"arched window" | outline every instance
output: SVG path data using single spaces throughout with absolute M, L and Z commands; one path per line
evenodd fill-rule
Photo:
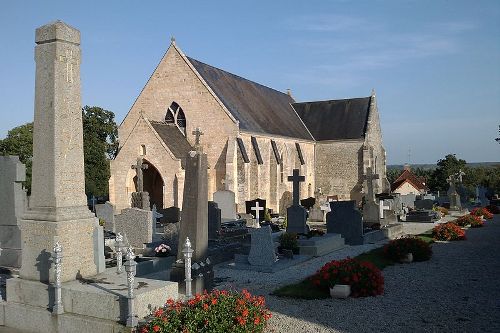
M 172 103 L 168 109 L 165 117 L 165 121 L 166 123 L 175 124 L 184 135 L 186 135 L 186 120 L 185 115 L 182 109 L 176 102 L 172 102 Z

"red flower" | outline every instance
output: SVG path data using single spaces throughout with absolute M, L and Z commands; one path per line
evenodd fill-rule
M 207 309 L 208 311 L 209 305 L 205 303 L 204 305 L 203 303 L 203 308 L 206 312 Z
M 156 325 L 154 326 L 153 327 L 153 331 L 155 332 L 159 332 L 160 330 L 160 326 Z

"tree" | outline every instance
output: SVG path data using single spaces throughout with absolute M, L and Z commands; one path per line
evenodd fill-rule
M 15 155 L 19 156 L 19 160 L 26 165 L 26 180 L 24 184 L 29 196 L 31 192 L 32 162 L 33 152 L 33 123 L 31 122 L 14 128 L 9 131 L 5 139 L 0 139 L 0 154 L 5 156 L 10 155 Z
M 444 159 L 440 159 L 437 163 L 437 167 L 434 171 L 431 178 L 430 177 L 428 187 L 433 191 L 446 191 L 448 188 L 447 178 L 451 175 L 457 173 L 461 170 L 465 172 L 466 162 L 465 160 L 456 158 L 455 154 L 447 154 Z
M 117 130 L 113 112 L 97 107 L 93 107 L 85 106 L 82 110 L 84 150 L 85 172 L 85 191 L 87 195 L 104 196 L 108 195 L 108 181 L 110 176 L 109 159 L 114 159 L 118 151 Z M 26 165 L 26 180 L 25 185 L 30 195 L 31 189 L 32 161 L 33 153 L 33 123 L 28 123 L 21 126 L 16 127 L 9 131 L 7 137 L 0 141 L 0 154 L 5 155 L 18 155 L 21 162 Z
M 86 106 L 82 109 L 83 127 L 84 150 L 85 170 L 85 191 L 87 195 L 104 196 L 108 195 L 108 182 L 110 175 L 109 159 L 114 159 L 118 151 L 117 130 L 113 112 L 97 107 L 92 107 Z

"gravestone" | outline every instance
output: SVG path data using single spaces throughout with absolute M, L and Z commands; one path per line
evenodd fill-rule
M 221 211 L 221 216 L 222 220 L 226 220 L 231 221 L 237 219 L 236 210 L 235 197 L 235 193 L 231 191 L 227 190 L 223 190 L 213 193 L 213 201 L 217 203 L 218 207 Z
M 20 162 L 18 156 L 0 156 L 0 245 L 3 249 L 0 259 L 0 266 L 6 267 L 17 268 L 21 268 L 21 233 L 18 224 L 18 220 L 24 213 L 27 207 L 27 200 L 26 191 L 23 187 L 22 183 L 26 178 L 26 170 L 25 165 Z
M 331 211 L 326 214 L 327 233 L 336 233 L 342 235 L 347 245 L 360 245 L 364 243 L 363 234 L 363 223 L 361 214 L 356 207 L 356 201 L 352 200 L 350 201 L 336 201 L 330 202 L 331 207 Z
M 158 241 L 159 241 L 159 238 L 157 234 L 157 223 L 159 219 L 163 217 L 163 214 L 159 213 L 156 207 L 156 204 L 153 204 L 153 206 L 151 210 L 152 214 L 152 228 L 153 242 Z
M 400 195 L 400 201 L 402 205 L 403 206 L 409 208 L 415 208 L 416 195 L 412 193 L 404 195 Z
M 264 207 L 260 206 L 259 201 L 256 201 L 254 206 L 250 208 L 254 213 L 255 214 L 253 214 L 257 223 L 259 223 L 263 217 L 265 209 Z
M 149 197 L 149 193 L 144 191 L 143 181 L 144 183 L 143 174 L 143 170 L 148 169 L 148 164 L 144 163 L 142 158 L 140 156 L 137 160 L 136 164 L 131 166 L 131 168 L 136 170 L 137 184 L 137 191 L 132 193 L 132 208 L 137 208 L 146 210 L 150 209 Z
M 252 208 L 256 206 L 257 202 L 259 206 L 260 207 L 265 209 L 263 210 L 265 213 L 266 205 L 266 200 L 258 198 L 253 200 L 247 201 L 245 201 L 246 211 L 247 214 L 251 214 L 255 217 L 256 216 L 255 212 Z M 260 214 L 260 219 L 258 222 L 264 218 L 264 214 Z
M 455 181 L 456 183 L 455 175 L 450 175 L 447 180 L 449 184 L 449 188 L 447 193 L 449 200 L 450 210 L 461 210 L 462 206 L 461 205 L 461 200 L 460 196 L 457 191 Z M 461 179 L 461 174 L 459 173 L 460 181 Z
M 272 266 L 276 261 L 276 257 L 274 243 L 272 237 L 271 230 L 271 226 L 264 226 L 258 229 L 253 229 L 250 231 L 251 239 L 251 246 L 250 251 L 248 257 L 248 261 L 250 265 L 257 266 Z
M 98 204 L 95 206 L 95 210 L 96 216 L 100 219 L 104 220 L 105 224 L 104 225 L 104 229 L 110 231 L 115 232 L 115 223 L 114 219 L 115 213 L 115 208 L 113 204 L 107 201 L 103 204 Z
M 213 201 L 209 201 L 208 204 L 208 236 L 209 240 L 214 240 L 219 238 L 221 227 L 221 209 L 218 208 L 218 204 L 217 203 Z
M 304 199 L 300 200 L 300 205 L 309 210 L 310 209 L 315 205 L 316 201 L 316 199 L 312 197 L 311 197 Z
M 375 200 L 375 196 L 373 184 L 373 180 L 378 179 L 380 175 L 376 174 L 373 174 L 371 167 L 367 167 L 366 175 L 363 177 L 366 182 L 367 193 L 365 195 L 365 201 L 363 207 L 363 222 L 369 225 L 374 224 L 380 223 L 380 209 L 378 205 Z
M 482 206 L 486 206 L 490 204 L 490 201 L 486 196 L 487 189 L 483 187 L 478 187 L 478 195 L 479 201 Z
M 323 196 L 319 187 L 315 192 L 315 198 L 313 205 L 309 210 L 309 221 L 316 222 L 324 222 L 325 213 L 322 209 L 321 206 L 321 202 L 324 197 Z
M 309 232 L 309 228 L 306 223 L 307 217 L 307 212 L 305 208 L 299 205 L 300 185 L 299 187 L 300 182 L 305 181 L 305 177 L 299 175 L 299 169 L 293 169 L 293 175 L 288 177 L 288 181 L 293 182 L 293 205 L 287 209 L 287 226 L 286 231 L 289 233 L 306 234 Z
M 163 215 L 160 219 L 159 222 L 163 224 L 178 223 L 180 220 L 180 209 L 177 207 L 173 206 L 165 209 L 160 209 L 157 211 Z
M 148 210 L 144 210 L 137 208 L 127 208 L 122 210 L 121 214 L 115 215 L 115 228 L 117 233 L 120 233 L 126 237 L 126 244 L 135 248 L 144 248 L 144 243 L 150 243 L 153 241 L 152 224 L 152 212 Z
M 286 216 L 287 214 L 287 209 L 293 205 L 293 197 L 291 192 L 287 191 L 285 191 L 282 195 L 282 196 L 279 203 L 279 215 L 282 216 Z
M 421 200 L 416 200 L 415 203 L 415 208 L 421 210 L 432 210 L 432 209 L 434 205 L 434 201 L 429 199 L 425 199 Z

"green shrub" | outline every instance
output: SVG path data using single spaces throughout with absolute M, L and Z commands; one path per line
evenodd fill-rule
M 298 244 L 297 235 L 296 233 L 288 233 L 284 232 L 286 233 L 281 234 L 279 238 L 280 245 L 282 249 L 295 250 L 299 249 L 298 248 Z

